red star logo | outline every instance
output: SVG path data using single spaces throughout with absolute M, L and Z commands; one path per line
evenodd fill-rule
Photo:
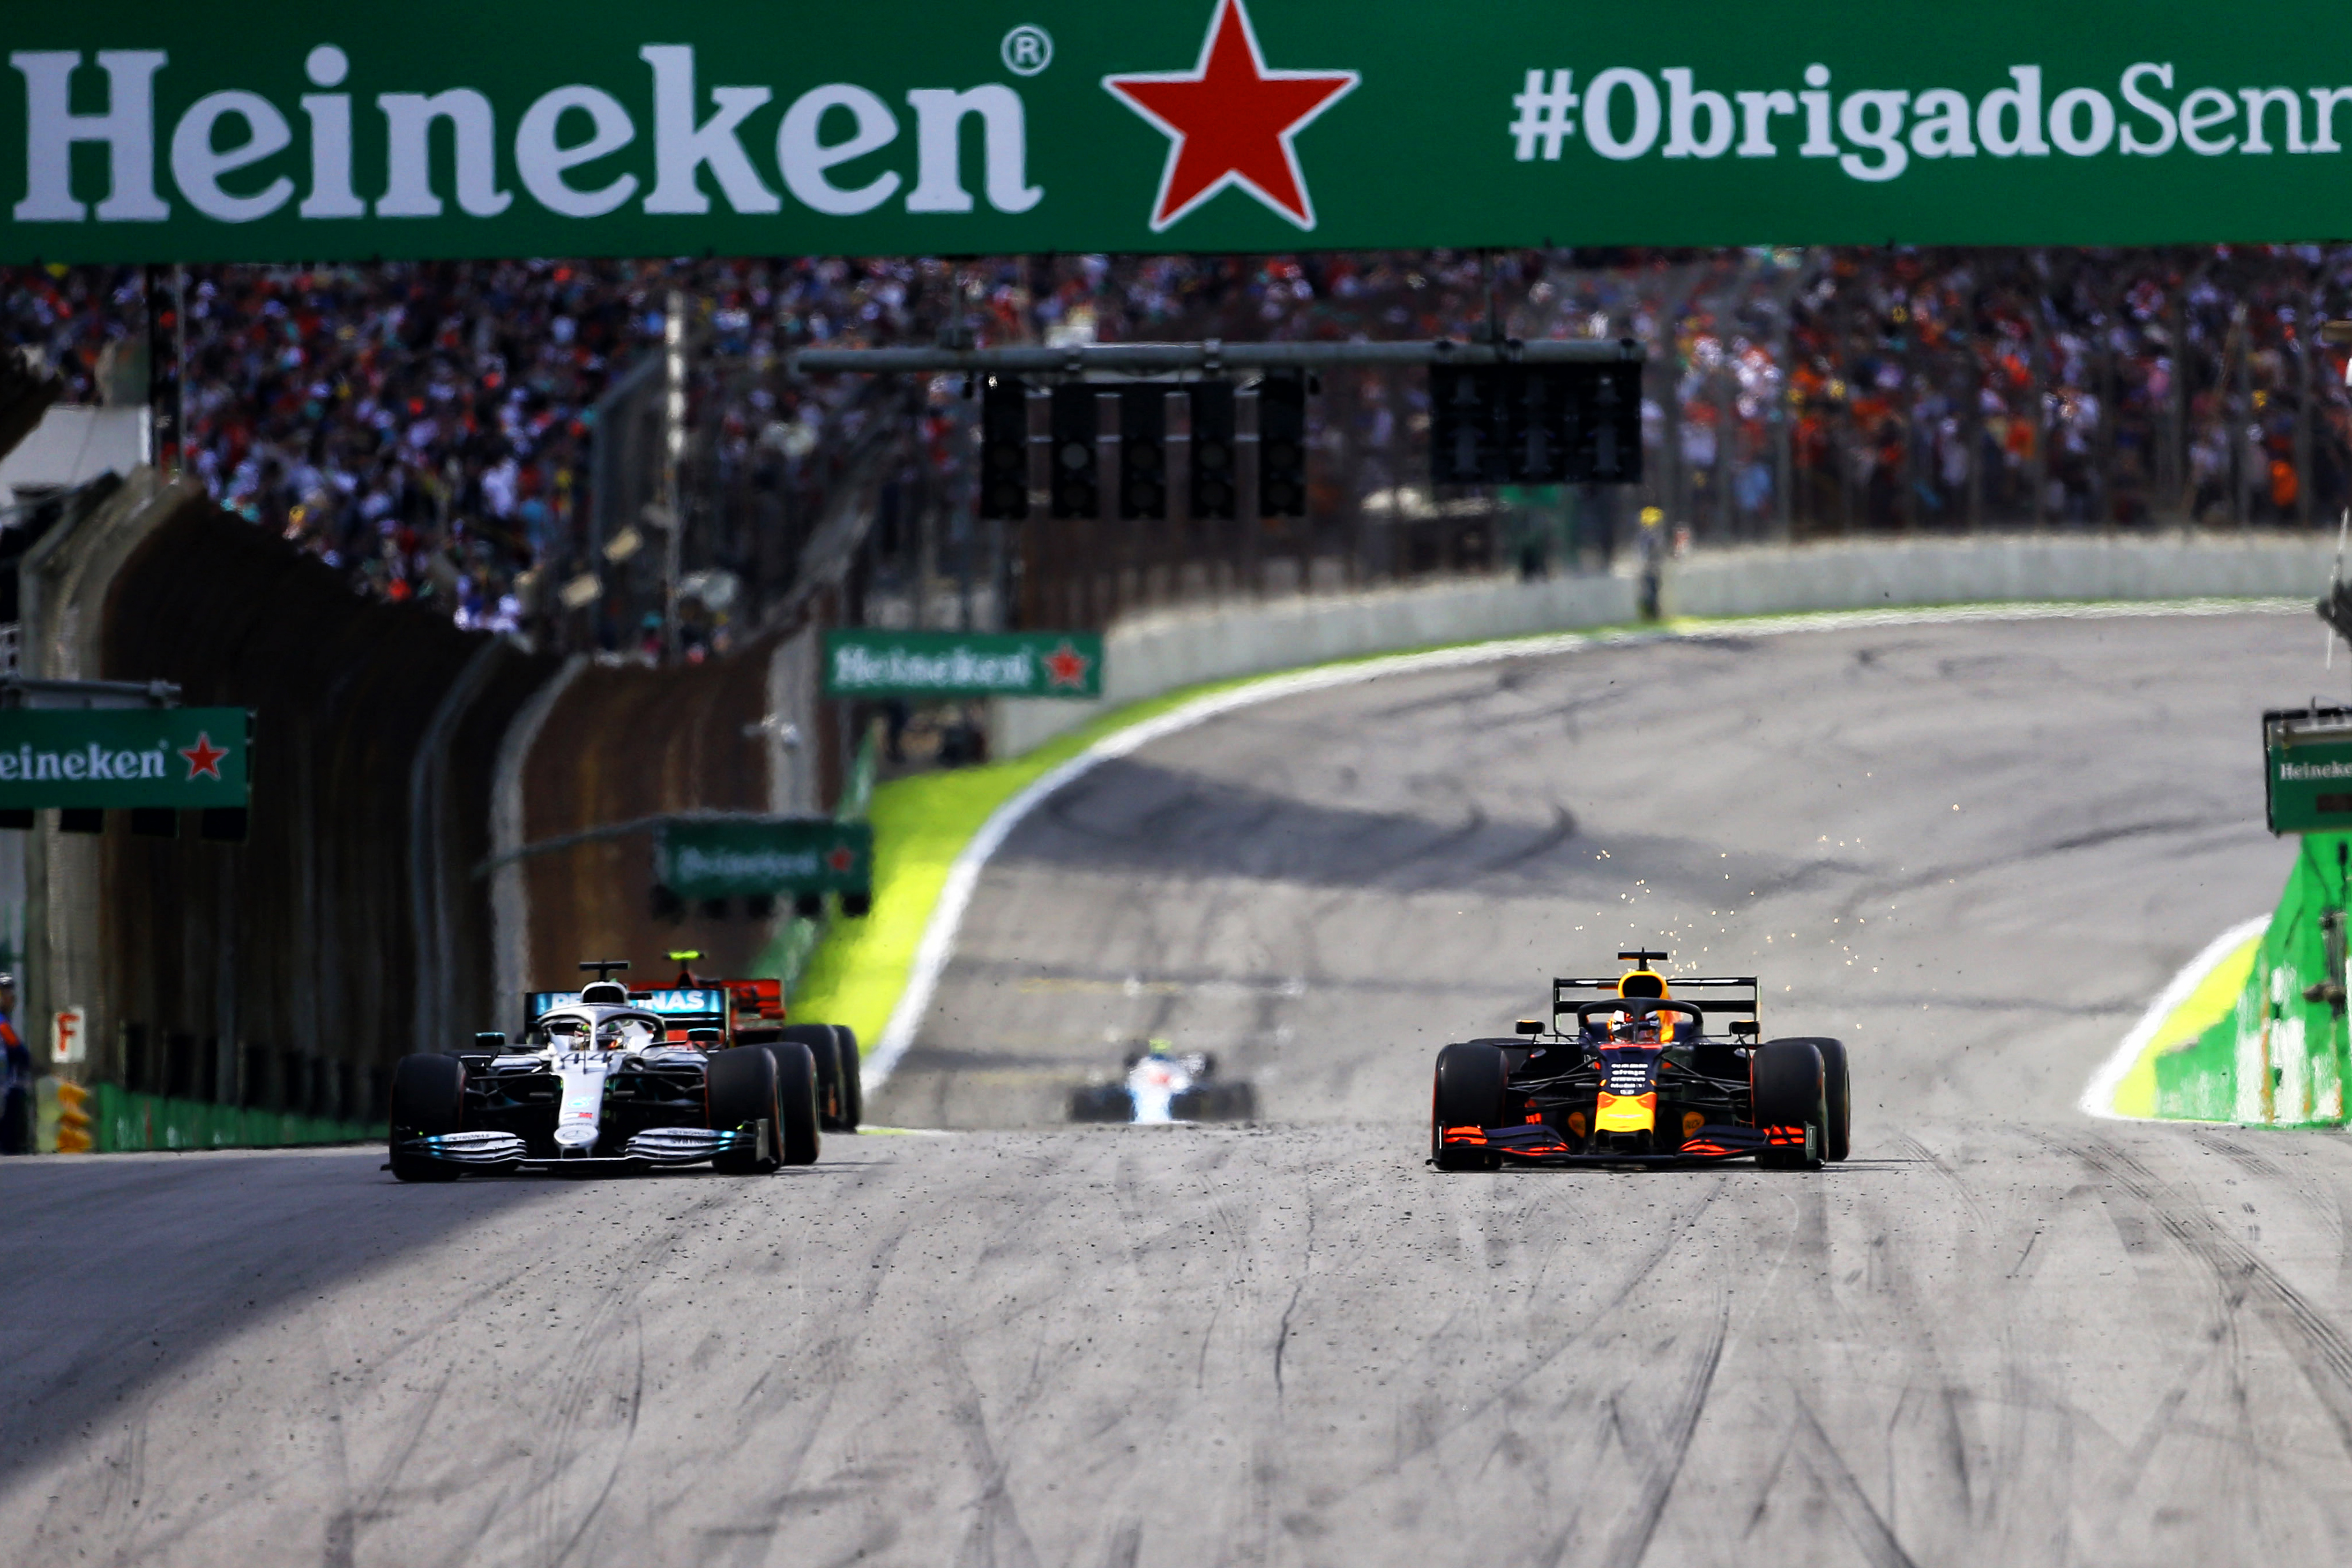
M 192 782 L 201 776 L 208 776 L 216 781 L 222 779 L 218 765 L 229 753 L 226 748 L 215 747 L 210 742 L 208 733 L 200 731 L 194 746 L 179 750 L 179 754 L 187 760 L 190 768 L 184 782 Z
M 1297 133 L 1360 82 L 1357 71 L 1267 70 L 1242 0 L 1221 0 L 1194 71 L 1105 77 L 1104 86 L 1172 139 L 1150 228 L 1163 231 L 1229 185 L 1237 185 L 1302 229 L 1312 230 L 1317 223 L 1294 145 Z
M 1071 641 L 1065 639 L 1054 651 L 1043 659 L 1050 688 L 1083 689 L 1087 673 L 1093 661 L 1077 651 Z
M 827 855 L 827 864 L 835 873 L 846 875 L 851 869 L 855 861 L 855 857 L 851 849 L 845 847 L 837 847 Z

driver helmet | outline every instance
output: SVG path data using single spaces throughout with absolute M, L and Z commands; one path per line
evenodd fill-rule
M 1670 999 L 1670 992 L 1664 976 L 1654 970 L 1643 968 L 1630 971 L 1621 977 L 1617 992 L 1621 998 L 1642 998 Z M 1623 1016 L 1623 1037 L 1630 1040 L 1644 1043 L 1659 1041 L 1665 1037 L 1666 1017 L 1656 1011 L 1635 1016 Z
M 604 1019 L 597 1026 L 594 1043 L 600 1050 L 639 1050 L 660 1042 L 660 1035 L 650 1024 L 641 1018 L 625 1016 Z

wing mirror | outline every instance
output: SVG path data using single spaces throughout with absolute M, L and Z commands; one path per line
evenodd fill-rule
M 686 1030 L 687 1040 L 692 1044 L 705 1046 L 716 1046 L 723 1041 L 722 1030 L 711 1027 L 695 1027 Z
M 1759 1032 L 1759 1022 L 1755 1020 L 1733 1021 L 1728 1026 L 1729 1032 L 1735 1036 L 1741 1037 L 1752 1042 Z
M 1541 1021 L 1534 1019 L 1521 1019 L 1517 1021 L 1515 1027 L 1517 1035 L 1531 1037 L 1539 1036 L 1544 1032 L 1544 1026 Z
M 508 1038 L 503 1031 L 485 1031 L 475 1034 L 474 1042 L 476 1048 L 496 1052 L 503 1051 L 508 1043 Z

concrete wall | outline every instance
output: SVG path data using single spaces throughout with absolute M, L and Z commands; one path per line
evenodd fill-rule
M 1625 623 L 1636 616 L 1635 584 L 1629 578 L 1583 575 L 1525 584 L 1511 578 L 1470 579 L 1359 595 L 1290 598 L 1150 614 L 1118 622 L 1107 635 L 1104 697 L 1095 701 L 1023 700 L 992 704 L 990 738 L 995 755 L 1015 756 L 1103 711 L 1183 686 L 1386 651 L 1577 626 Z
M 489 887 L 474 870 L 490 854 L 490 797 L 495 759 L 508 723 L 558 665 L 417 607 L 356 596 L 343 576 L 276 536 L 215 507 L 197 485 L 159 489 L 148 511 L 111 530 L 85 525 L 63 539 L 27 604 L 26 645 L 48 673 L 177 682 L 187 704 L 247 707 L 256 712 L 250 837 L 239 846 L 128 835 L 119 814 L 104 836 L 37 835 L 62 856 L 95 857 L 96 939 L 57 949 L 48 971 L 62 979 L 90 974 L 89 1005 L 91 1055 L 81 1078 L 187 1099 L 349 1120 L 363 1115 L 398 1056 L 467 1037 L 493 1006 Z M 126 499 L 155 482 L 149 468 L 124 484 Z M 87 646 L 70 666 L 63 659 L 77 635 Z M 51 878 L 61 890 L 83 877 Z
M 1986 535 L 1950 540 L 1846 542 L 1798 547 L 1750 547 L 1707 552 L 1671 564 L 1662 589 L 1662 606 L 1669 616 L 1725 616 L 1971 603 L 2235 597 L 2319 597 L 2332 574 L 2333 533 L 2079 537 L 2062 535 Z
M 2333 534 L 2158 535 L 2154 537 L 1983 535 L 1948 540 L 1879 540 L 1706 551 L 1667 565 L 1660 600 L 1668 616 L 1727 616 L 1971 603 L 2320 595 L 2331 574 Z M 1558 578 L 1529 584 L 1504 577 L 1462 580 L 1353 595 L 1303 597 L 1149 614 L 1118 623 L 1107 634 L 1105 697 L 1097 702 L 1003 700 L 992 705 L 992 742 L 997 756 L 1016 756 L 1109 709 L 1192 684 L 1388 651 L 1535 633 L 1625 624 L 1637 616 L 1637 584 L 1624 571 L 1614 576 Z
M 101 642 L 112 584 L 125 560 L 172 518 L 204 503 L 200 489 L 167 483 L 152 469 L 138 469 L 121 485 L 92 488 L 26 552 L 19 568 L 20 659 L 26 676 L 56 679 L 107 679 Z M 104 964 L 100 889 L 105 873 L 105 844 L 100 837 L 58 832 L 55 813 L 37 813 L 36 830 L 24 836 L 26 951 L 21 1019 L 38 1021 L 26 1036 L 43 1063 L 49 1053 L 46 1021 L 60 1007 L 83 1007 L 92 1050 L 103 1050 L 119 1032 Z
M 9 503 L 76 488 L 106 472 L 127 477 L 143 462 L 148 436 L 148 412 L 143 406 L 112 407 L 60 405 L 51 406 L 21 444 L 0 458 L 0 503 Z

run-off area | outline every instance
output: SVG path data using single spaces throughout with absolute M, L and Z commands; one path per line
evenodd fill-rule
M 823 1163 L 773 1178 L 393 1186 L 372 1152 L 32 1163 L 6 1172 L 24 1265 L 0 1282 L 10 1431 L 40 1435 L 0 1460 L 0 1531 L 34 1560 L 971 1563 L 2327 1561 L 2352 1538 L 2352 1255 L 2346 1243 L 2352 1167 L 2335 1136 L 2089 1122 L 2072 1109 L 2084 1079 L 2188 956 L 2273 897 L 2288 855 L 2262 832 L 2252 712 L 2323 679 L 2315 629 L 2287 616 L 2180 616 L 1887 627 L 1606 648 L 1327 691 L 1237 713 L 1100 768 L 1014 834 L 989 874 L 883 1118 L 971 1127 L 946 1138 L 828 1140 Z M 1641 939 L 1768 981 L 1767 1032 L 1841 1034 L 1854 1053 L 1855 1158 L 1824 1173 L 1437 1174 L 1422 1164 L 1429 1062 L 1444 1039 L 1503 1028 L 1565 973 Z M 1259 1083 L 1267 1127 L 1062 1129 L 1055 1095 L 1147 1031 L 1212 1050 Z

